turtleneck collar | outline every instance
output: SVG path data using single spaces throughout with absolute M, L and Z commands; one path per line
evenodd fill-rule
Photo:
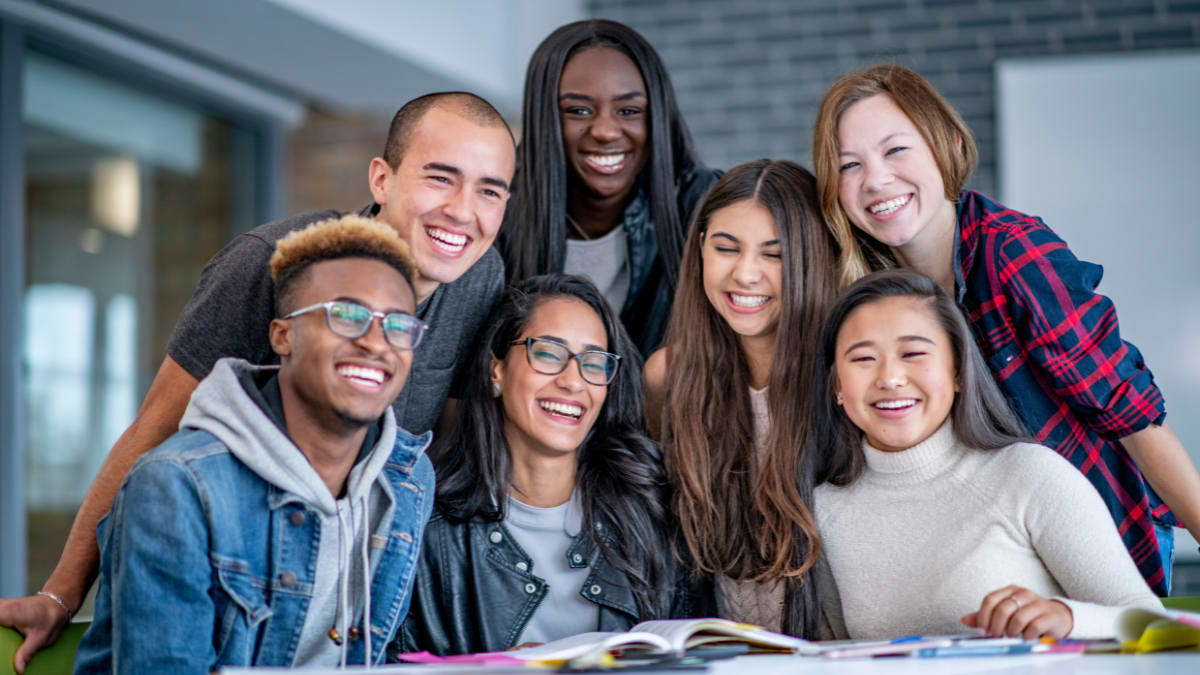
M 952 422 L 948 417 L 941 427 L 924 441 L 903 451 L 882 451 L 875 448 L 864 438 L 863 449 L 867 467 L 867 475 L 876 474 L 889 482 L 915 483 L 937 475 L 949 468 L 962 453 L 954 435 Z

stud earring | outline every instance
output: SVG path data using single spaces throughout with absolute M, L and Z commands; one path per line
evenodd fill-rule
M 844 404 L 844 401 L 843 396 L 841 392 L 836 393 L 836 403 L 840 406 Z
M 491 393 L 494 398 L 499 398 L 502 393 L 501 387 L 499 383 L 495 381 L 491 381 Z

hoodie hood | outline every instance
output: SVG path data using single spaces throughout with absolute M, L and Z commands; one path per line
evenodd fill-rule
M 328 517 L 337 513 L 336 499 L 303 453 L 246 392 L 241 382 L 243 375 L 278 371 L 279 366 L 254 366 L 241 359 L 223 358 L 217 362 L 209 375 L 198 385 L 180 422 L 180 428 L 194 428 L 209 432 L 224 444 L 231 453 L 262 478 L 281 490 L 292 493 Z M 389 458 L 397 430 L 394 413 L 390 406 L 385 410 L 380 436 L 365 461 L 357 462 L 347 478 L 347 497 L 355 504 L 364 498 Z

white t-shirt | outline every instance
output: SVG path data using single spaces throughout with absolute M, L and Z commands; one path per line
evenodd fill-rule
M 599 623 L 599 606 L 585 599 L 580 592 L 589 574 L 588 566 L 571 568 L 568 558 L 568 550 L 581 527 L 582 517 L 576 493 L 570 499 L 560 506 L 545 508 L 531 506 L 509 497 L 504 525 L 531 560 L 530 573 L 546 582 L 548 591 L 523 630 L 516 643 L 547 642 L 580 633 L 597 630 Z
M 588 240 L 580 240 L 568 239 L 563 272 L 582 276 L 590 280 L 601 292 L 614 312 L 619 316 L 629 293 L 631 274 L 627 236 L 623 226 L 618 225 L 611 231 L 596 239 Z

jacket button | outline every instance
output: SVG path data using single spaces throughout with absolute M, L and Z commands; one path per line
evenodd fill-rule
M 490 541 L 495 544 L 499 544 L 503 538 L 502 534 L 498 531 L 494 531 L 490 533 L 489 538 Z
M 528 570 L 528 565 L 525 561 L 517 562 L 515 566 L 518 571 L 524 572 Z
M 603 589 L 598 585 L 593 584 L 588 591 L 593 595 L 599 595 Z
M 532 583 L 527 583 L 524 588 L 528 594 L 534 594 L 537 590 L 537 586 Z
M 280 581 L 283 586 L 288 587 L 292 587 L 296 585 L 297 581 L 297 576 L 295 572 L 291 571 L 286 571 L 280 575 Z
M 289 519 L 290 523 L 294 526 L 300 526 L 304 525 L 306 521 L 306 517 L 304 512 L 300 510 L 295 510 L 290 514 Z
M 582 554 L 576 553 L 572 555 L 572 562 L 576 564 L 582 563 L 583 559 Z

